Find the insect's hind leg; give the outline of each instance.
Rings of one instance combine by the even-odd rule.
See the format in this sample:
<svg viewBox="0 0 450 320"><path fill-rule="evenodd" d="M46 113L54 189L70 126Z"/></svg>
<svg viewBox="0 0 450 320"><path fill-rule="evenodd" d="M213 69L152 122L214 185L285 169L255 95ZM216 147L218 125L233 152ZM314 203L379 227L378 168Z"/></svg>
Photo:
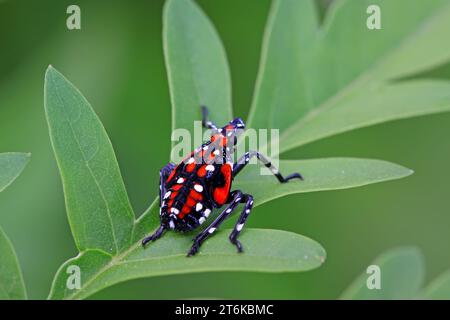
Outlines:
<svg viewBox="0 0 450 320"><path fill-rule="evenodd" d="M237 238L239 235L244 226L247 219L251 212L253 205L253 196L244 193L242 198L241 203L246 203L244 208L232 232L230 233L229 238L230 242L236 246L238 250L238 252L243 252L242 245L238 239Z"/></svg>
<svg viewBox="0 0 450 320"><path fill-rule="evenodd" d="M229 199L231 199L228 205L207 228L197 235L194 239L194 243L188 253L188 257L189 256L195 255L198 251L202 243L213 234L216 230L223 222L227 218L231 215L237 206L243 200L243 195L241 191L235 191L230 194Z"/></svg>
<svg viewBox="0 0 450 320"><path fill-rule="evenodd" d="M233 178L249 163L250 159L256 156L258 159L260 161L273 173L280 183L285 183L292 179L297 178L303 180L303 176L299 173L294 173L284 177L274 165L272 165L271 161L266 157L262 154L256 151L251 151L245 153L236 163L233 167Z"/></svg>
<svg viewBox="0 0 450 320"><path fill-rule="evenodd" d="M217 127L212 121L208 120L208 118L209 112L206 106L201 106L202 116L202 124L204 128L210 129L216 131L219 129Z"/></svg>
<svg viewBox="0 0 450 320"><path fill-rule="evenodd" d="M167 180L169 176L176 167L177 166L173 163L169 163L160 170L160 186L159 190L160 206L161 208L163 197L166 193L166 189L165 185ZM160 238L164 232L165 228L163 225L159 225L161 226L151 235L146 237L142 240L142 245L144 246L149 242L154 241Z"/></svg>
<svg viewBox="0 0 450 320"><path fill-rule="evenodd" d="M142 240L142 246L144 246L149 242L154 241L160 238L162 235L165 229L163 225L159 225L161 226L151 235L146 237Z"/></svg>

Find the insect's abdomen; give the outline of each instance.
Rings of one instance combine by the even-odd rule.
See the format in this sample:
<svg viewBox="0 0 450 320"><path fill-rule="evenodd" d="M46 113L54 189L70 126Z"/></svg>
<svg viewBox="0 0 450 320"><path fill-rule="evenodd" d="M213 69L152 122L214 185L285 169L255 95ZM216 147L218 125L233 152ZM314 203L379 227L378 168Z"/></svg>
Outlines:
<svg viewBox="0 0 450 320"><path fill-rule="evenodd" d="M185 178L179 178L177 183L170 187L164 196L161 208L161 213L162 217L173 221L173 229L184 232L195 229L207 219L211 212L211 205L205 196L205 191L203 185L198 182L193 182L185 184Z"/></svg>

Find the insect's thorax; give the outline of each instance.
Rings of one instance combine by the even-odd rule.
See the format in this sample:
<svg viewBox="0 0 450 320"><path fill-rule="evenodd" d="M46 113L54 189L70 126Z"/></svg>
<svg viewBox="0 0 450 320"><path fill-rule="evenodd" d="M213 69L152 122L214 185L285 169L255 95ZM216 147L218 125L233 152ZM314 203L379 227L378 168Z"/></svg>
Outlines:
<svg viewBox="0 0 450 320"><path fill-rule="evenodd" d="M228 199L232 181L231 177L232 169L231 154L227 150L226 146L222 146L214 141L210 141L203 144L195 150L175 168L167 180L165 186L166 193L163 196L161 207L161 218L167 222L170 228L180 231L189 231L196 228L206 220L210 214L213 208L222 206Z"/></svg>

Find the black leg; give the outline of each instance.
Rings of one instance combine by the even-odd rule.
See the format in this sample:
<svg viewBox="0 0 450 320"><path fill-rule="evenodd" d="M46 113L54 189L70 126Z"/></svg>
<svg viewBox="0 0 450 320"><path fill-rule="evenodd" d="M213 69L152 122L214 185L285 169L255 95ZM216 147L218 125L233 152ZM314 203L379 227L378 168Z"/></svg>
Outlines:
<svg viewBox="0 0 450 320"><path fill-rule="evenodd" d="M151 235L147 237L145 237L142 241L142 246L145 246L148 242L157 240L158 239L161 237L165 229L163 225L159 225L161 226Z"/></svg>
<svg viewBox="0 0 450 320"><path fill-rule="evenodd" d="M260 153L256 151L251 151L244 154L236 163L233 168L233 178L249 163L250 159L256 156L272 173L276 176L280 183L285 183L292 179L297 178L303 180L302 174L298 173L294 173L289 175L285 177L280 173L276 167L271 164L270 160Z"/></svg>
<svg viewBox="0 0 450 320"><path fill-rule="evenodd" d="M210 225L204 230L194 238L194 243L188 253L188 257L194 255L198 252L199 248L204 241L213 234L216 230L223 222L226 218L230 216L236 207L243 199L243 195L241 191L233 191L230 195L229 199L231 199L228 205Z"/></svg>
<svg viewBox="0 0 450 320"><path fill-rule="evenodd" d="M239 253L243 251L241 243L237 239L241 231L244 226L247 219L251 212L253 205L253 196L246 194L244 194L241 201L246 203L244 208L233 230L229 236L230 241L237 247Z"/></svg>
<svg viewBox="0 0 450 320"><path fill-rule="evenodd" d="M208 120L208 115L209 113L207 107L203 106L201 107L202 115L202 124L204 128L208 128L209 129L214 130L216 131L218 129L216 125L211 121Z"/></svg>
<svg viewBox="0 0 450 320"><path fill-rule="evenodd" d="M166 193L166 187L165 187L167 179L171 173L176 167L177 166L173 163L169 163L160 170L160 189L159 187L160 209L162 204L163 198ZM149 236L144 238L142 241L142 245L145 246L148 242L157 240L161 237L165 229L163 225L160 225L160 226L153 234Z"/></svg>

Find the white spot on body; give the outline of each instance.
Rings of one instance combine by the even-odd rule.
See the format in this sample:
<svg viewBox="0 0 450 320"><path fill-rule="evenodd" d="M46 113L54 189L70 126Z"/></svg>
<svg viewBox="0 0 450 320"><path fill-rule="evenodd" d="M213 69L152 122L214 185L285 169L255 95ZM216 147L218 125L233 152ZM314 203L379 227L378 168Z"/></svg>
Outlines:
<svg viewBox="0 0 450 320"><path fill-rule="evenodd" d="M204 218L206 217L202 217L199 219L199 223L202 224L204 223L206 219Z"/></svg>
<svg viewBox="0 0 450 320"><path fill-rule="evenodd" d="M211 211L210 209L205 209L204 212L205 217L208 217L210 215Z"/></svg>
<svg viewBox="0 0 450 320"><path fill-rule="evenodd" d="M241 231L244 225L245 224L237 224L236 226L236 230L239 231Z"/></svg>
<svg viewBox="0 0 450 320"><path fill-rule="evenodd" d="M188 161L187 164L191 164L195 162L195 160L192 156Z"/></svg>
<svg viewBox="0 0 450 320"><path fill-rule="evenodd" d="M197 192L202 192L203 190L203 186L200 185L200 184L196 184L195 183L194 188Z"/></svg>
<svg viewBox="0 0 450 320"><path fill-rule="evenodd" d="M166 199L171 195L171 191L167 191L164 196L164 199Z"/></svg>
<svg viewBox="0 0 450 320"><path fill-rule="evenodd" d="M175 227L175 225L172 219L171 221L170 219L169 223L169 227L172 229L176 228Z"/></svg>
<svg viewBox="0 0 450 320"><path fill-rule="evenodd" d="M182 184L184 182L184 178L180 177L177 181L178 184Z"/></svg>
<svg viewBox="0 0 450 320"><path fill-rule="evenodd" d="M200 203L197 203L196 206L196 210L197 212L201 210L203 207L204 206Z"/></svg>
<svg viewBox="0 0 450 320"><path fill-rule="evenodd" d="M177 208L173 208L172 207L171 212L177 215L179 214L179 210Z"/></svg>
<svg viewBox="0 0 450 320"><path fill-rule="evenodd" d="M227 134L227 136L231 136L233 133L233 131L229 131Z"/></svg>
<svg viewBox="0 0 450 320"><path fill-rule="evenodd" d="M216 168L212 165L207 165L205 169L208 171L209 171L213 172L215 169Z"/></svg>
<svg viewBox="0 0 450 320"><path fill-rule="evenodd" d="M203 150L207 150L208 148L208 146L204 146L203 149Z"/></svg>
<svg viewBox="0 0 450 320"><path fill-rule="evenodd" d="M215 155L219 155L220 153L220 151L218 150L216 150L212 153Z"/></svg>

